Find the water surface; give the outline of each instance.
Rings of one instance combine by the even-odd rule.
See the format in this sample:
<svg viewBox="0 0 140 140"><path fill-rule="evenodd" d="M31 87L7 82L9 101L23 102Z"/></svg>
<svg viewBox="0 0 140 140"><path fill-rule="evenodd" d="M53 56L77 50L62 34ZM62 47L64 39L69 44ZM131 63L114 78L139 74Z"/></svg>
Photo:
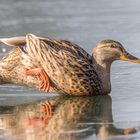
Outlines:
<svg viewBox="0 0 140 140"><path fill-rule="evenodd" d="M70 98L70 99L58 97L51 98L52 95L43 94L36 90L31 89L14 85L0 85L0 133L1 139L21 139L24 135L24 139L29 139L33 140L38 138L43 139L76 139L85 139L89 140L94 139L122 139L136 140L140 138L139 128L140 122L140 102L140 65L126 62L120 62L114 62L112 66L112 91L110 95L105 97L81 98ZM5 37L25 35L30 32L39 35L43 35L51 37L70 40L75 42L84 48L87 52L91 53L94 46L97 41L108 38L114 39L120 41L130 53L140 58L139 36L140 38L140 1L138 0L91 0L70 0L72 1L64 0L56 1L58 0L30 0L26 1L16 0L0 0L0 37ZM42 103L49 102L51 103L53 113L47 118L46 122L40 120L42 113L40 111L40 107ZM5 49L7 51L11 49L1 44L0 52L2 56ZM36 131L39 132L37 135Z"/></svg>

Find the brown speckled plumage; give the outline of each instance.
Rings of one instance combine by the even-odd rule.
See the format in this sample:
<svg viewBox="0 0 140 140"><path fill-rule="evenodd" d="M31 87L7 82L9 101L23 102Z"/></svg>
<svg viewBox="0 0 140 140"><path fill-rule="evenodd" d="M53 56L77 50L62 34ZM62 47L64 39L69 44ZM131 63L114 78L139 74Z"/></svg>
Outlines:
<svg viewBox="0 0 140 140"><path fill-rule="evenodd" d="M77 45L68 41L51 39L47 38L41 38L30 34L26 36L27 44L24 50L28 53L23 55L23 59L27 59L27 61L30 59L31 64L34 64L34 66L38 65L40 62L40 65L44 68L50 79L52 84L56 89L60 90L64 93L66 93L72 95L84 95L101 94L101 82L96 71L94 66L92 64L92 60L90 55L85 51ZM25 67L27 64L25 63L24 63Z"/></svg>
<svg viewBox="0 0 140 140"><path fill-rule="evenodd" d="M34 77L30 76L25 76L24 71L24 65L22 63L22 59L21 54L19 48L14 48L4 55L0 61L0 84L4 84L9 83L21 85L29 87L36 88L38 89L38 84L39 84L38 80ZM53 90L51 87L50 92L53 92Z"/></svg>
<svg viewBox="0 0 140 140"><path fill-rule="evenodd" d="M24 67L21 60L22 60L20 53L20 52L19 48L15 48L11 50L11 51L4 55L4 56L0 61L0 80L1 84L6 83L13 83L22 85L26 85L32 87L37 87L38 83L38 81L33 77L27 77L24 75L23 68Z"/></svg>

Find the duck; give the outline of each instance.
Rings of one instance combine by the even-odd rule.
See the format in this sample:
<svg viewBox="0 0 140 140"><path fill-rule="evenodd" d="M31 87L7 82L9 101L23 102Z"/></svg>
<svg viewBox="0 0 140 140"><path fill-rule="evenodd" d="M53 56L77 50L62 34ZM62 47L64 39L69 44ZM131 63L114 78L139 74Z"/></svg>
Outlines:
<svg viewBox="0 0 140 140"><path fill-rule="evenodd" d="M140 59L134 56L127 52L121 43L117 41L109 39L98 42L93 50L91 55L86 52L86 51L76 44L72 42L65 40L52 39L48 37L41 37L30 33L23 37L1 38L0 41L10 46L14 46L19 48L21 53L22 59L23 59L22 63L25 67L24 72L26 76L32 76L36 77L39 82L39 88L44 91L49 92L49 88L52 87L57 92L62 94L80 96L98 95L102 95L107 94L111 92L111 85L110 74L112 61L113 62L117 60L122 60L136 63L140 63Z"/></svg>

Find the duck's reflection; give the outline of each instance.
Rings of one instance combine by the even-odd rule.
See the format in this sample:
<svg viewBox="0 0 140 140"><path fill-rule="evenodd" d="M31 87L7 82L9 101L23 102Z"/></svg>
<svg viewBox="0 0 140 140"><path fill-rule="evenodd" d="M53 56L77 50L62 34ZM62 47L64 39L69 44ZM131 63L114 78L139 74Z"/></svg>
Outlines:
<svg viewBox="0 0 140 140"><path fill-rule="evenodd" d="M49 100L40 101L33 104L19 106L13 107L0 107L0 125L2 129L1 135L6 136L13 136L20 137L20 139L29 139L33 140L35 139L60 140L64 139L65 140L77 140L85 137L86 138L92 135L95 137L96 135L101 138L112 135L122 135L134 133L137 131L133 128L125 128L127 129L116 128L113 123L112 112L112 101L110 96L85 97L63 97L55 97Z"/></svg>

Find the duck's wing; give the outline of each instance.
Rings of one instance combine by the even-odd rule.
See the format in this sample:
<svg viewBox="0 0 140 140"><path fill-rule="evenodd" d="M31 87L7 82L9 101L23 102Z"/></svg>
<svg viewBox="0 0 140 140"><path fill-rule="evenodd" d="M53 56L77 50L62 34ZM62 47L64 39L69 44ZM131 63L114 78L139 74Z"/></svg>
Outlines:
<svg viewBox="0 0 140 140"><path fill-rule="evenodd" d="M48 75L58 88L70 94L70 93L74 94L79 93L79 95L85 94L86 91L87 93L88 94L92 94L94 88L94 92L98 92L99 94L100 86L100 80L97 74L95 69L92 64L91 57L89 54L77 45L68 41L62 40L57 40L46 38L38 37L34 35L30 34L29 33L26 37L26 41L27 45L24 49L24 50L28 56L30 56L32 60L37 61L38 61L45 70Z"/></svg>
<svg viewBox="0 0 140 140"><path fill-rule="evenodd" d="M63 43L67 45L63 45L65 46L65 49L71 48L69 49L75 52L75 54L76 54L80 57L85 59L89 61L90 62L92 62L91 56L83 49L76 44L72 42L65 40L59 40Z"/></svg>
<svg viewBox="0 0 140 140"><path fill-rule="evenodd" d="M37 38L43 40L49 44L53 45L52 46L56 45L55 46L57 45L58 48L62 50L65 49L63 50L71 51L74 55L78 55L77 54L82 57L88 59L89 61L91 60L91 56L84 50L81 48L76 44L72 42L65 40L56 40L52 39L54 40L47 38L39 37ZM0 38L0 42L2 42L7 45L10 46L15 47L19 47L21 48L19 49L24 49L20 47L22 46L25 46L26 45L26 41L27 41L25 36L17 36L19 37L4 38Z"/></svg>

